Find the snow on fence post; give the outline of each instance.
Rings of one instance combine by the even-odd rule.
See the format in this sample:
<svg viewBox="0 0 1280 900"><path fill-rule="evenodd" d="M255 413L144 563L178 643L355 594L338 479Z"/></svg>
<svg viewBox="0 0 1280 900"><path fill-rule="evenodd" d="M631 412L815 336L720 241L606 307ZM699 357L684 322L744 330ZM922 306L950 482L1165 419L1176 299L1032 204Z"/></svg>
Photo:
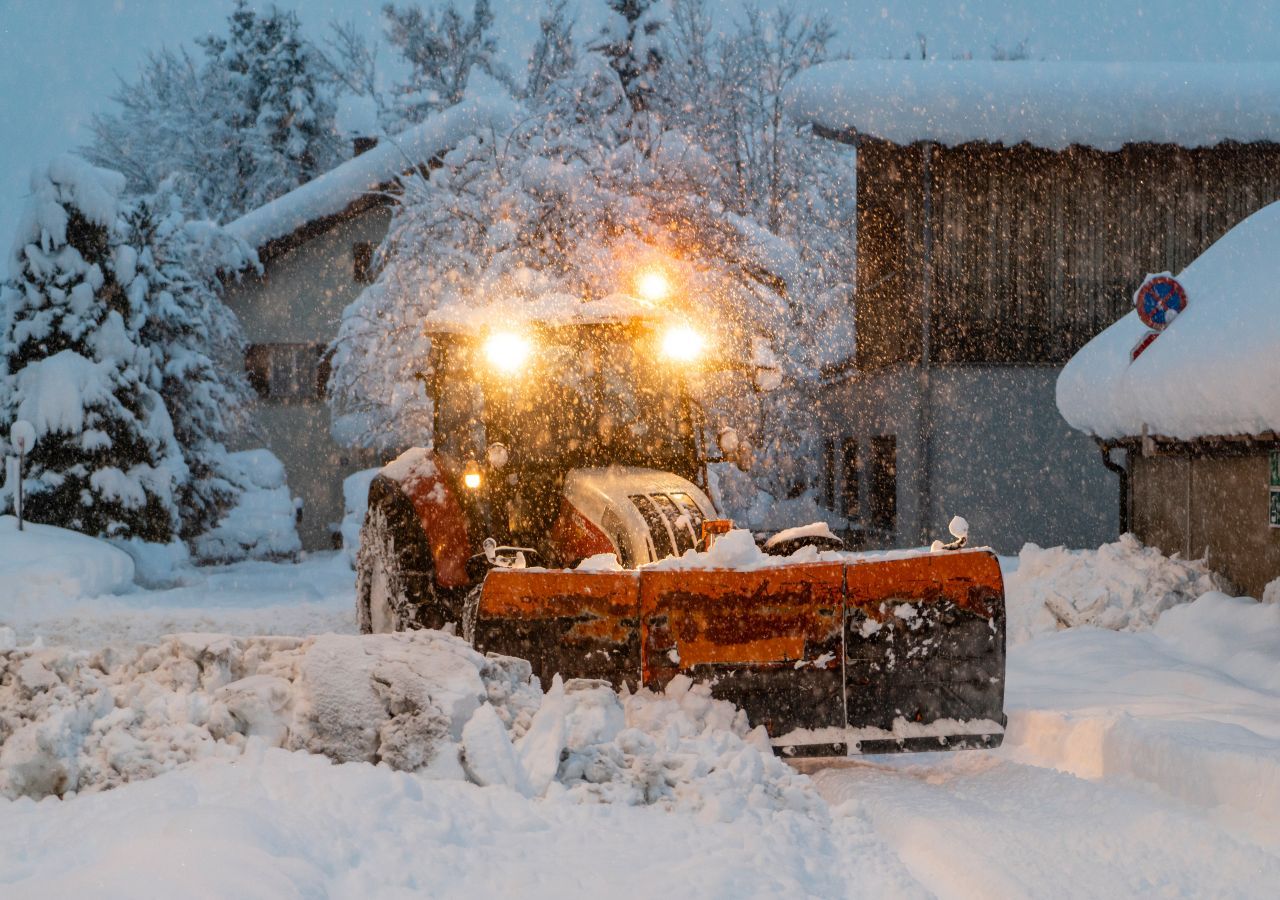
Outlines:
<svg viewBox="0 0 1280 900"><path fill-rule="evenodd" d="M6 483L13 483L15 515L19 532L23 530L23 505L24 501L23 480L23 471L25 467L25 457L28 451L34 447L36 437L34 427L27 420L16 420L10 429L10 442L19 453L16 459L11 457L7 459L7 467Z"/></svg>

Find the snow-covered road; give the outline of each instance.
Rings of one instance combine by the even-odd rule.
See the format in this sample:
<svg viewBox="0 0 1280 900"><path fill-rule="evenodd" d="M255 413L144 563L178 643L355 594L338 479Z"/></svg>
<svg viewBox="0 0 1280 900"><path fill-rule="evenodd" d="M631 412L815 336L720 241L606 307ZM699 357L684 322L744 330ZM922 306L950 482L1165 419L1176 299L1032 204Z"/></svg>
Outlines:
<svg viewBox="0 0 1280 900"><path fill-rule="evenodd" d="M1120 632L1084 627L1030 637L1010 647L1008 681L1009 735L999 751L864 758L814 775L808 788L825 802L742 807L713 801L707 787L696 803L642 806L589 802L554 783L545 798L531 799L505 787L481 787L273 748L251 739L244 752L211 756L153 778L66 800L0 800L0 896L293 896L772 897L1273 896L1280 881L1280 607L1210 594L1164 613L1150 631ZM251 564L187 572L185 585L91 600L4 607L20 643L34 638L86 648L156 639L175 630L269 633L352 632L350 572L342 557L320 555L296 565Z"/></svg>

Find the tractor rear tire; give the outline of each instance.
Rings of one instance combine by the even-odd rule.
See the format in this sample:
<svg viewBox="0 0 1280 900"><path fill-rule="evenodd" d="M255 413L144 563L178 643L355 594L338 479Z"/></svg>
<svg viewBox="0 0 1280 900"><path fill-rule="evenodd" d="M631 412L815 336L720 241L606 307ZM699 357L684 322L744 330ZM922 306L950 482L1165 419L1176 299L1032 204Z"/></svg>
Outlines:
<svg viewBox="0 0 1280 900"><path fill-rule="evenodd" d="M359 627L362 634L382 633L425 628L443 628L452 617L441 599L434 575L434 563L429 542L410 501L395 481L378 475L370 486L368 511L360 533L360 546L356 562L356 602Z"/></svg>

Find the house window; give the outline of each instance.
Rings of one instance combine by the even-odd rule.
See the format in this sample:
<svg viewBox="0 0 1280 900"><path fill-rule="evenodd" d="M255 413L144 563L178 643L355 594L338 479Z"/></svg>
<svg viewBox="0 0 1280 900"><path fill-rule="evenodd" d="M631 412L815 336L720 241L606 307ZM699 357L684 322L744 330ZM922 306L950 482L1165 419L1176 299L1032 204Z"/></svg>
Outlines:
<svg viewBox="0 0 1280 900"><path fill-rule="evenodd" d="M356 242L352 247L353 265L353 278L355 282L363 284L373 283L374 277L374 268L373 264L374 246L372 242Z"/></svg>
<svg viewBox="0 0 1280 900"><path fill-rule="evenodd" d="M858 451L859 447L857 438L850 437L844 439L842 449L842 486L841 495L842 515L852 520L860 517L860 468Z"/></svg>
<svg viewBox="0 0 1280 900"><path fill-rule="evenodd" d="M829 509L834 509L836 498L836 444L834 439L826 438L823 445L823 485L824 489L823 496L823 506Z"/></svg>
<svg viewBox="0 0 1280 900"><path fill-rule="evenodd" d="M245 364L249 382L261 398L279 402L294 402L323 399L330 370L328 349L326 345L313 343L266 343L249 345L246 353Z"/></svg>
<svg viewBox="0 0 1280 900"><path fill-rule="evenodd" d="M875 436L871 440L871 451L869 481L870 520L874 527L887 531L896 530L897 502L897 479L896 436Z"/></svg>

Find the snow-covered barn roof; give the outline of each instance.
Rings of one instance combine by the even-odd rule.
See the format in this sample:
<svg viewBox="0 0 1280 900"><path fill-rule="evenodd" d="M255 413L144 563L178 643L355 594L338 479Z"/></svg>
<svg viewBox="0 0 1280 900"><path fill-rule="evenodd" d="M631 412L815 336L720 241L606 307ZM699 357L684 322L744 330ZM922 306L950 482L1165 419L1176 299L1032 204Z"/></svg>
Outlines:
<svg viewBox="0 0 1280 900"><path fill-rule="evenodd" d="M373 148L228 224L228 230L259 251L270 243L289 237L312 223L342 214L353 204L373 193L384 190L406 171L428 162L477 129L489 126L504 130L514 123L515 108L508 102L490 99L475 99L462 102L391 138L384 138Z"/></svg>
<svg viewBox="0 0 1280 900"><path fill-rule="evenodd" d="M1226 141L1280 141L1280 64L1014 62L1002 61L837 61L816 66L797 77L785 99L791 119L836 133L871 136L904 145L923 140L949 145L980 141L1012 145L1024 142L1048 149L1062 149L1075 144L1113 151L1129 143L1151 142L1193 147L1211 146Z"/></svg>
<svg viewBox="0 0 1280 900"><path fill-rule="evenodd" d="M1280 434L1280 265L1280 202L1264 207L1229 231L1177 276L1187 295L1187 306L1146 350L1131 362L1131 352L1147 330L1133 310L1082 347L1060 374L1056 388L1058 407L1069 425L1107 440L1148 434L1184 440L1215 436Z"/></svg>

